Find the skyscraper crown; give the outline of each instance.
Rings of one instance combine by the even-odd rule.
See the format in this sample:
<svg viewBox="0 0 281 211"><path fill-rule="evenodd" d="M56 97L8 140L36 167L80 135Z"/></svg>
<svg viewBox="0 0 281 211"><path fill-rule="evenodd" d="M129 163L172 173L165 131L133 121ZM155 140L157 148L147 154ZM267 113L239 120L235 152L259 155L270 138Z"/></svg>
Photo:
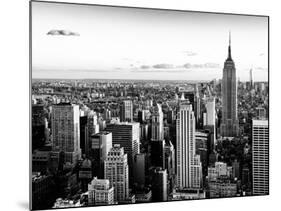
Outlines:
<svg viewBox="0 0 281 211"><path fill-rule="evenodd" d="M229 41L228 52L228 56L227 61L232 61L231 52L231 32L229 32Z"/></svg>

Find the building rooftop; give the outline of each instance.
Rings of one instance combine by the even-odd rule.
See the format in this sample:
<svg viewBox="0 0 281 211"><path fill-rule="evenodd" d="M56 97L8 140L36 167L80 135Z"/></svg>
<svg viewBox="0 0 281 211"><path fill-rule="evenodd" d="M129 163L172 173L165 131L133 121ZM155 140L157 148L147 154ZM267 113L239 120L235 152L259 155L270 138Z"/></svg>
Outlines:
<svg viewBox="0 0 281 211"><path fill-rule="evenodd" d="M112 132L104 131L100 131L99 133L93 134L92 133L92 137L102 135L107 135L111 133Z"/></svg>
<svg viewBox="0 0 281 211"><path fill-rule="evenodd" d="M263 120L253 119L253 125L260 126L268 126L268 120L262 119Z"/></svg>

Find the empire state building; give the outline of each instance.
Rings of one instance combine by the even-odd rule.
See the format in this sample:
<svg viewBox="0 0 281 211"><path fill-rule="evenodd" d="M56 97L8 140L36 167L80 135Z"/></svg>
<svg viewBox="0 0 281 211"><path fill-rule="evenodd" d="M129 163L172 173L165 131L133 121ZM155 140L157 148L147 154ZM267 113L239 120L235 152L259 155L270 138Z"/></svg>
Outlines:
<svg viewBox="0 0 281 211"><path fill-rule="evenodd" d="M237 91L236 74L236 70L234 62L232 59L231 54L231 36L229 35L228 57L227 58L224 64L223 72L222 85L222 114L221 131L220 131L222 136L227 137L233 137L238 135L239 129L239 123L237 115Z"/></svg>

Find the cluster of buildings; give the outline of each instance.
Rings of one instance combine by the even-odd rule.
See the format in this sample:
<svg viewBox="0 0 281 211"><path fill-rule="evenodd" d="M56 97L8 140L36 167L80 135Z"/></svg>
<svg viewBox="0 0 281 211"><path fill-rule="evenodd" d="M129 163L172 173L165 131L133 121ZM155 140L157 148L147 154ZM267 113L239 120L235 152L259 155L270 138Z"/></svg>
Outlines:
<svg viewBox="0 0 281 211"><path fill-rule="evenodd" d="M34 209L122 204L223 197L268 194L269 190L268 151L269 147L267 109L262 104L255 108L256 113L250 113L245 116L243 104L238 106L238 92L235 65L231 55L231 46L229 42L228 56L224 64L223 77L220 83L215 82L190 84L186 86L181 83L173 89L168 85L158 86L151 86L155 92L155 97L141 93L133 97L125 97L118 94L114 97L107 98L98 102L89 101L89 97L74 96L78 93L75 85L75 89L67 88L68 92L72 90L74 97L68 94L67 100L61 101L48 90L53 96L41 97L34 97L32 109L32 204ZM251 97L258 97L266 92L255 91L251 72L250 90L254 90ZM141 91L140 87L131 86L126 83L123 87L135 88ZM104 90L108 87L99 86L98 89ZM102 110L96 104L105 106ZM162 94L166 89L168 94ZM69 99L76 99L72 103ZM230 152L226 157L225 152Z"/></svg>

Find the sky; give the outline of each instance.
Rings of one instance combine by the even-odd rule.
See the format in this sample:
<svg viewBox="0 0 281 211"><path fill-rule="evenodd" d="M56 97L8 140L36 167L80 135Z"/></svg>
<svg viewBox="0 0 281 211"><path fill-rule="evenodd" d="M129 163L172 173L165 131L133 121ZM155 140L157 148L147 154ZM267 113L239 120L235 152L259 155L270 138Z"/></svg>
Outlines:
<svg viewBox="0 0 281 211"><path fill-rule="evenodd" d="M222 70L227 54L229 39L229 31L231 31L231 41L232 57L235 63L238 78L242 81L249 80L249 72L252 67L254 81L268 81L268 21L266 17L218 14L144 9L97 6L36 2L32 2L32 78L41 78L84 79L138 79L169 80L209 80L222 78Z"/></svg>

